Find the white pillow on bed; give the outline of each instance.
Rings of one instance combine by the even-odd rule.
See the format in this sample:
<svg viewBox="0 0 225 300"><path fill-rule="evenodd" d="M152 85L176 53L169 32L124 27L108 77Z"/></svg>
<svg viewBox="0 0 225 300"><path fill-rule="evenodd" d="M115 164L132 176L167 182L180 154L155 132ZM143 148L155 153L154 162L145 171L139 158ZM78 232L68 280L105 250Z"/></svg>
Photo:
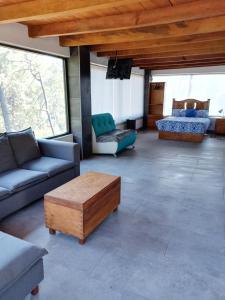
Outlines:
<svg viewBox="0 0 225 300"><path fill-rule="evenodd" d="M196 117L199 118L208 118L209 114L208 110L196 110Z"/></svg>

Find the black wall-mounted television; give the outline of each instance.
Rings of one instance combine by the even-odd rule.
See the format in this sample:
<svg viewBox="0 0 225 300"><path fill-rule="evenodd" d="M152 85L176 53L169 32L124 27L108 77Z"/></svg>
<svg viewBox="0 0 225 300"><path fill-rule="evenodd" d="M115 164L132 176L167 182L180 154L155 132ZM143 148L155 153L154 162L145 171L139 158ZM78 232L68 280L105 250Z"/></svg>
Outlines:
<svg viewBox="0 0 225 300"><path fill-rule="evenodd" d="M131 59L118 59L114 58L116 59L109 59L108 64L107 72L106 75L106 79L118 79L122 80L125 79L130 79L133 62L133 60Z"/></svg>

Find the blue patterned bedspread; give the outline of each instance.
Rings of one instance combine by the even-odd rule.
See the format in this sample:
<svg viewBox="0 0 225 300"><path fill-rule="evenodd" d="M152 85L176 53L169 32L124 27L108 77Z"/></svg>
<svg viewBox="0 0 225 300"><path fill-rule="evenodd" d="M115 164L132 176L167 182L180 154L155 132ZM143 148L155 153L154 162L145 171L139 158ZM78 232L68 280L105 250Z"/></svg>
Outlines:
<svg viewBox="0 0 225 300"><path fill-rule="evenodd" d="M167 118L160 120L157 121L156 124L159 131L176 132L187 133L191 133L202 134L206 132L210 125L210 119L208 118L201 118L181 117L167 117Z"/></svg>

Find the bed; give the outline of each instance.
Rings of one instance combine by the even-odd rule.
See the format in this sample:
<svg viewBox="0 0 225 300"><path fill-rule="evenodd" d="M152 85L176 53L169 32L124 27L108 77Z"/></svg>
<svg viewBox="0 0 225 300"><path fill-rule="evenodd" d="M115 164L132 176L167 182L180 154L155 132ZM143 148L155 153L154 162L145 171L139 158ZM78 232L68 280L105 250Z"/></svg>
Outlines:
<svg viewBox="0 0 225 300"><path fill-rule="evenodd" d="M180 101L173 99L172 116L163 119L156 122L157 127L159 132L159 138L161 139L178 140L183 141L198 142L202 142L207 131L210 125L210 120L208 117L208 115L210 100L205 101L201 101L194 99L188 99Z"/></svg>

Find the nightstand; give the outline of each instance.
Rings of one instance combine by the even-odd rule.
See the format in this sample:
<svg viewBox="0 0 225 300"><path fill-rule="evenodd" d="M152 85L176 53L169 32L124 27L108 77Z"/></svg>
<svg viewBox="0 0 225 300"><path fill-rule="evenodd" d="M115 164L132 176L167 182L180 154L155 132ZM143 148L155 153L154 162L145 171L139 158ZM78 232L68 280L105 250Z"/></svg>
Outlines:
<svg viewBox="0 0 225 300"><path fill-rule="evenodd" d="M218 118L216 119L215 128L215 133L218 134L224 134L225 136L225 118Z"/></svg>
<svg viewBox="0 0 225 300"><path fill-rule="evenodd" d="M149 114L148 117L147 125L148 129L151 129L155 130L157 129L156 125L156 121L164 118L163 117L162 115L153 114Z"/></svg>

